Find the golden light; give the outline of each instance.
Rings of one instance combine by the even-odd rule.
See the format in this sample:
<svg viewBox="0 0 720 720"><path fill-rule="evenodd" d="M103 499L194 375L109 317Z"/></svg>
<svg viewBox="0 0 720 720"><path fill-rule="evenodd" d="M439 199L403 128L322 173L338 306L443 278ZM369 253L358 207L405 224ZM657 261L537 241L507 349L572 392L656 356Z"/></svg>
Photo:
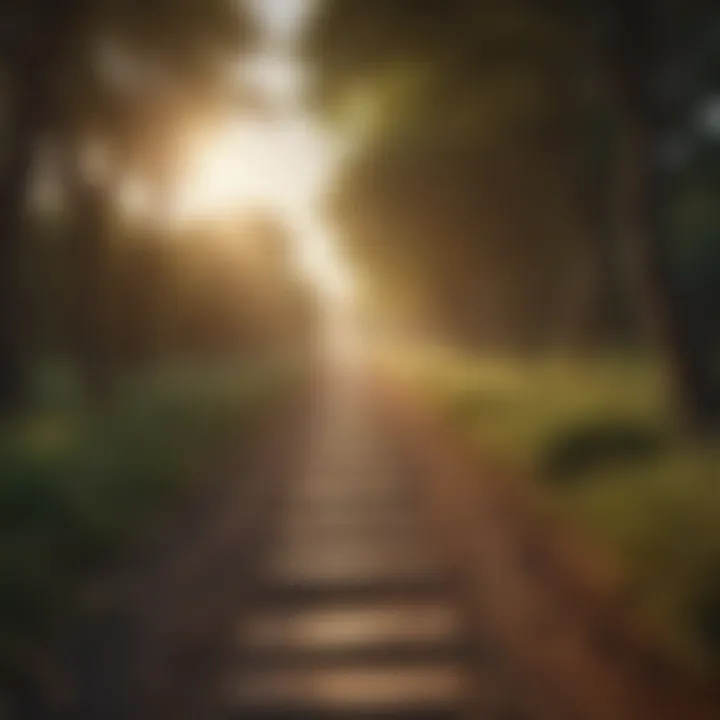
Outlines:
<svg viewBox="0 0 720 720"><path fill-rule="evenodd" d="M177 221L188 223L217 219L221 216L238 213L262 203L267 192L269 167L266 159L261 157L264 146L237 122L231 122L225 127L217 129L200 140L195 147L191 147L183 175L178 182L172 204L172 211Z"/></svg>
<svg viewBox="0 0 720 720"><path fill-rule="evenodd" d="M294 219L297 241L295 247L297 264L303 273L308 277L333 301L339 306L351 305L356 290L354 280L350 272L347 261L341 257L332 239L328 234L323 224L318 222L310 213L304 216L296 215Z"/></svg>
<svg viewBox="0 0 720 720"><path fill-rule="evenodd" d="M179 224L231 220L248 211L268 209L290 228L298 271L306 275L326 302L329 316L336 317L338 308L350 308L355 286L347 262L340 255L337 244L323 219L320 203L342 151L304 110L303 97L306 93L306 72L295 48L303 26L317 6L314 0L244 0L258 21L262 39L255 53L243 56L232 71L239 89L249 89L263 99L264 117L234 116L215 128L210 128L189 147L183 163L185 169L177 184L170 210L172 220Z"/></svg>
<svg viewBox="0 0 720 720"><path fill-rule="evenodd" d="M259 53L241 61L236 67L237 80L239 84L252 88L261 89L263 93L281 101L283 105L296 108L307 88L307 78L305 70L290 56L274 53Z"/></svg>
<svg viewBox="0 0 720 720"><path fill-rule="evenodd" d="M297 264L321 292L334 300L348 300L352 294L353 284L346 264L340 258L330 233L324 224L318 206L336 154L335 149L312 122L300 116L291 119L267 120L234 119L206 134L188 149L184 172L178 181L171 205L173 223L184 225L237 219L250 210L269 209L291 228Z"/></svg>

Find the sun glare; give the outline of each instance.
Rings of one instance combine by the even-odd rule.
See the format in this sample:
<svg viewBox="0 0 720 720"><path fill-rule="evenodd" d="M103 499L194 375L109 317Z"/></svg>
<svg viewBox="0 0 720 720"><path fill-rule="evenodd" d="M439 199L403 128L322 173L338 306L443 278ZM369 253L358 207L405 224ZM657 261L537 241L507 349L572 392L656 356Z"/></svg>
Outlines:
<svg viewBox="0 0 720 720"><path fill-rule="evenodd" d="M246 212L258 209L269 209L291 228L299 267L320 290L336 299L350 297L353 286L346 265L339 257L328 231L324 226L318 205L333 161L334 152L330 142L323 138L311 121L294 117L273 122L266 120L234 120L206 134L188 152L185 171L178 183L172 205L172 215L176 223L185 225L239 219Z"/></svg>
<svg viewBox="0 0 720 720"><path fill-rule="evenodd" d="M233 221L249 211L267 209L274 213L290 230L299 271L305 274L327 300L347 306L355 290L347 262L341 256L322 214L321 202L332 172L340 158L341 149L304 110L302 100L306 87L305 69L294 51L294 40L315 6L313 0L245 0L264 30L264 42L254 54L240 58L235 70L237 86L255 96L262 106L256 116L238 115L213 128L209 128L186 149L187 155L181 164L186 168L176 186L170 216L179 224Z"/></svg>
<svg viewBox="0 0 720 720"><path fill-rule="evenodd" d="M237 123L233 122L202 137L195 147L191 148L183 176L177 186L173 206L174 213L180 221L188 223L216 219L220 216L240 212L259 203L262 199L264 182L262 176L267 171L266 162L259 162L262 146L252 141L243 127Z"/></svg>

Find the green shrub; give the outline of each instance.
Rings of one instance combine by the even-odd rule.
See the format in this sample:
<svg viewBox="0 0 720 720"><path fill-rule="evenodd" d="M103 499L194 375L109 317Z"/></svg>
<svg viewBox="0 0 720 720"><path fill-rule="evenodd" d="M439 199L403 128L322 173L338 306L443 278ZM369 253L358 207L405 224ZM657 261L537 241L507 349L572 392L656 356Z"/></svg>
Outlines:
<svg viewBox="0 0 720 720"><path fill-rule="evenodd" d="M693 603L689 620L690 625L697 642L702 645L714 664L720 664L720 566L716 572L713 585Z"/></svg>
<svg viewBox="0 0 720 720"><path fill-rule="evenodd" d="M5 428L0 440L0 662L12 660L13 649L45 630L57 615L71 604L79 584L93 571L109 562L150 523L160 510L168 507L225 443L239 436L257 412L283 385L281 372L233 369L184 370L129 384L116 406L101 416L90 414L64 384L60 394L55 381L48 396L38 398L37 409Z"/></svg>
<svg viewBox="0 0 720 720"><path fill-rule="evenodd" d="M574 362L510 362L454 357L435 364L428 375L431 395L463 434L528 478L542 479L543 498L558 514L585 528L589 536L604 547L617 566L624 585L630 589L635 609L648 618L678 655L697 667L720 667L720 446L707 439L693 439L677 431L658 364L647 358L613 357Z"/></svg>
<svg viewBox="0 0 720 720"><path fill-rule="evenodd" d="M540 451L539 468L544 476L564 481L576 480L599 468L610 469L619 465L642 463L658 457L667 447L669 438L663 430L655 426L623 417L606 417L577 422L562 429L551 436Z"/></svg>

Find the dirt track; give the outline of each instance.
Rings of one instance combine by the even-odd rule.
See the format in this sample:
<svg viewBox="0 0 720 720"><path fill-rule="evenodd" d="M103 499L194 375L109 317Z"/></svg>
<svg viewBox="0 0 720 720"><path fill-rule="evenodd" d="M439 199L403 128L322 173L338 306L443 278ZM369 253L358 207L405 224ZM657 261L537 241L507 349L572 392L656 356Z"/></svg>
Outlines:
<svg viewBox="0 0 720 720"><path fill-rule="evenodd" d="M479 476L441 427L394 387L337 375L264 432L250 460L230 461L158 546L93 588L94 620L73 643L73 663L80 683L72 718L204 720L214 718L468 718L548 720L700 719L716 717L700 689L664 662L626 626L611 594L568 565L560 545L516 495L508 500L496 478Z"/></svg>

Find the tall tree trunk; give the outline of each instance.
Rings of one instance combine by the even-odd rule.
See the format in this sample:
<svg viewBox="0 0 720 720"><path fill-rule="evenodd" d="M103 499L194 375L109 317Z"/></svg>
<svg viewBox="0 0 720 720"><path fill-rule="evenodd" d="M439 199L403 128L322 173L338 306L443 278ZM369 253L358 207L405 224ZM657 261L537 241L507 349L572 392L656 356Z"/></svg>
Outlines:
<svg viewBox="0 0 720 720"><path fill-rule="evenodd" d="M113 370L111 360L110 314L108 284L108 212L105 188L97 187L80 175L76 178L71 192L75 218L69 241L69 274L70 320L72 331L74 352L90 401L95 404L103 404L111 394Z"/></svg>
<svg viewBox="0 0 720 720"><path fill-rule="evenodd" d="M65 248L67 254L66 295L69 301L66 309L72 354L91 404L101 406L107 401L112 389L113 368L111 362L114 323L111 316L110 291L111 283L109 255L110 232L110 192L108 185L112 179L105 175L94 175L91 161L86 163L88 138L92 136L89 127L73 118L66 117L63 124L62 143L62 170L70 218Z"/></svg>
<svg viewBox="0 0 720 720"><path fill-rule="evenodd" d="M25 327L28 321L25 310L24 255L23 233L27 198L38 139L55 119L57 108L57 73L71 28L81 7L81 0L56 0L35 8L19 2L4 10L0 47L4 69L4 143L6 154L0 173L0 413L6 413L19 406L23 400L26 386Z"/></svg>
<svg viewBox="0 0 720 720"><path fill-rule="evenodd" d="M7 412L20 404L24 394L24 318L23 247L22 236L25 204L37 136L37 132L42 113L32 94L19 77L10 77L8 99L9 125L6 162L0 175L0 411Z"/></svg>
<svg viewBox="0 0 720 720"><path fill-rule="evenodd" d="M616 0L615 10L617 35L615 49L617 86L628 117L628 144L626 165L623 169L625 186L625 209L631 265L644 313L666 359L677 401L685 420L696 429L706 428L720 421L720 401L714 379L712 356L684 313L682 299L673 276L670 256L668 223L665 214L668 203L668 185L660 154L665 137L664 102L659 88L663 58L662 38L663 24L653 0Z"/></svg>

